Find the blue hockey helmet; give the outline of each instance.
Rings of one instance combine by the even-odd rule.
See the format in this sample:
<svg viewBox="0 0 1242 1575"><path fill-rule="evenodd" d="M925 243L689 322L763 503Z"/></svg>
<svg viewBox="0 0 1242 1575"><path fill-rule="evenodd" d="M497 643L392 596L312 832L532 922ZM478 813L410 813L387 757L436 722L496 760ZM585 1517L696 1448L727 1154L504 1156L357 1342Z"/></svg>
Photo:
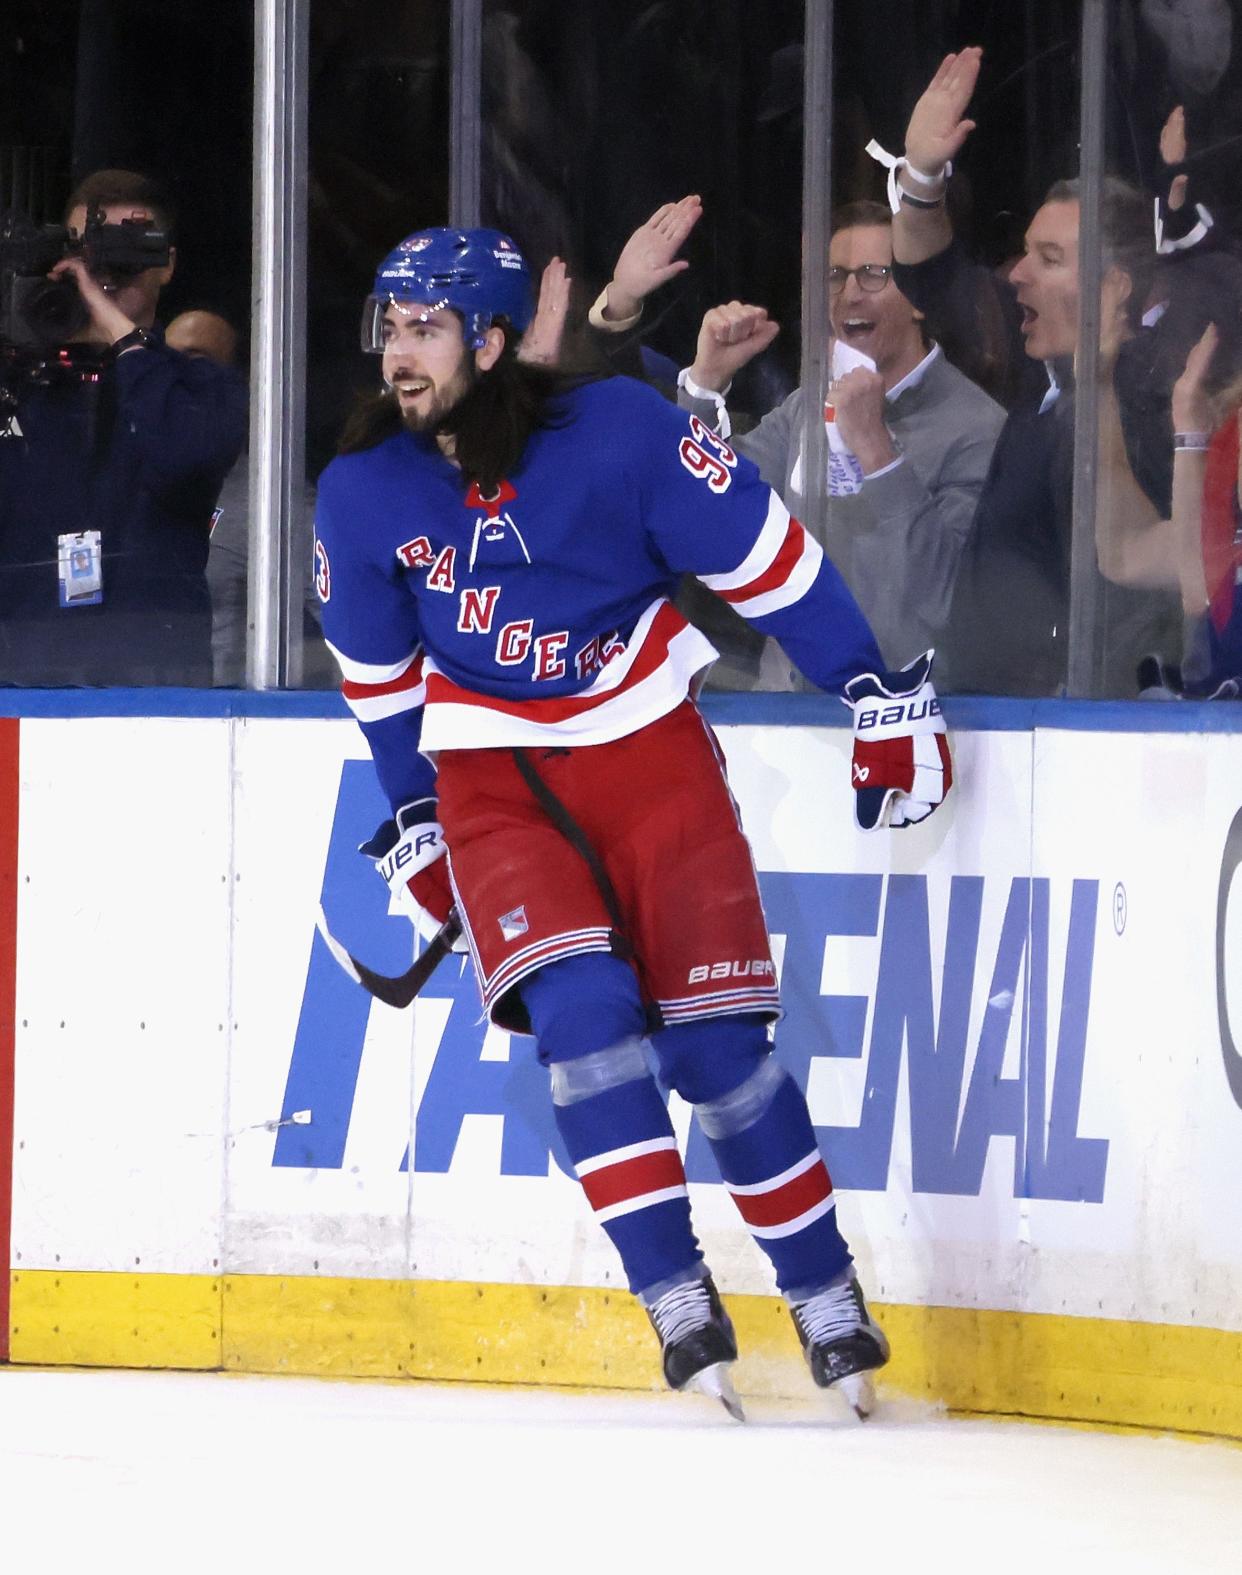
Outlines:
<svg viewBox="0 0 1242 1575"><path fill-rule="evenodd" d="M497 317L506 317L517 334L523 333L533 316L534 304L529 271L524 258L511 239L497 230L482 228L463 230L439 227L415 232L400 243L379 265L372 294L366 300L361 328L362 348L369 352L383 352L383 315L390 304L419 306L419 315L448 307L463 318L463 337L469 350L482 348L487 330Z"/></svg>

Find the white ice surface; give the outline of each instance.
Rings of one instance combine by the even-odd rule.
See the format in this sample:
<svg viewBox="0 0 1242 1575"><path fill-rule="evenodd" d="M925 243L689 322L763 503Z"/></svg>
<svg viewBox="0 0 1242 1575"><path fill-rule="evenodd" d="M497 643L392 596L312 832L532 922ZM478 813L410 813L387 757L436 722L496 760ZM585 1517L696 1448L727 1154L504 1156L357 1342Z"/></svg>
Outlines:
<svg viewBox="0 0 1242 1575"><path fill-rule="evenodd" d="M720 1572L865 1575L923 1572L1071 1575L1116 1571L1187 1575L1242 1572L1242 1449L1172 1439L944 1418L925 1408L891 1402L863 1426L813 1391L802 1404L751 1402L748 1426L733 1425L715 1403L695 1397L179 1374L0 1369L0 1570L44 1575L199 1571L395 1575L426 1570L716 1575Z"/></svg>

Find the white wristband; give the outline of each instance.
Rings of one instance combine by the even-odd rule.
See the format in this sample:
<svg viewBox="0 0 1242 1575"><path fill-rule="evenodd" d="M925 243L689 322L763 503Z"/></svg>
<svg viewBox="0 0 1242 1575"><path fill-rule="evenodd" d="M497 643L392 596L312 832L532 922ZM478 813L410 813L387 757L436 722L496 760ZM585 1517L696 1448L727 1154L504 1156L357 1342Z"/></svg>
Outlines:
<svg viewBox="0 0 1242 1575"><path fill-rule="evenodd" d="M928 187L936 186L946 180L952 169L951 163L947 163L945 167L938 173L934 175L927 175L916 169L907 159L903 158L898 161L898 166L906 172L908 176L918 184Z"/></svg>
<svg viewBox="0 0 1242 1575"><path fill-rule="evenodd" d="M683 368L678 374L677 383L678 389L683 389L692 399L712 402L716 410L716 430L719 436L726 439L731 436L731 424L725 397L732 383L727 384L724 391L711 390L700 387L691 377L689 368Z"/></svg>
<svg viewBox="0 0 1242 1575"><path fill-rule="evenodd" d="M913 168L905 157L890 154L873 138L867 145L865 150L868 155L887 168L888 174L886 191L891 212L896 215L901 211L900 188L898 184L898 175L904 168L915 183L928 188L939 185L942 181L947 182L953 171L952 161L946 162L943 170L938 176L928 176Z"/></svg>
<svg viewBox="0 0 1242 1575"><path fill-rule="evenodd" d="M1211 214L1200 202L1195 204L1197 222L1186 234L1177 239L1166 239L1164 220L1161 209L1161 200L1158 196L1154 201L1154 222L1156 250L1159 255L1167 255L1192 248L1204 239L1215 223Z"/></svg>

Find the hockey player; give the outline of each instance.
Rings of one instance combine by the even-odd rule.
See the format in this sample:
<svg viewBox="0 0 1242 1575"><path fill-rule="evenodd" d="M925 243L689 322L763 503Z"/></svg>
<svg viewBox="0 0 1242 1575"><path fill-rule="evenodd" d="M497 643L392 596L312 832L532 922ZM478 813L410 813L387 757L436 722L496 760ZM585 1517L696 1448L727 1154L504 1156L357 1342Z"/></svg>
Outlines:
<svg viewBox="0 0 1242 1575"><path fill-rule="evenodd" d="M925 659L887 675L868 626L837 572L752 466L704 425L627 378L568 384L515 358L532 310L528 270L512 241L495 231L431 229L410 236L382 262L363 315L363 347L381 354L385 390L319 483L316 554L324 626L394 815L364 849L431 930L457 906L488 1015L502 1028L535 1035L563 1141L587 1195L659 1337L667 1383L716 1394L738 1415L727 1371L738 1348L692 1229L684 1168L645 1046L649 1044L662 1082L690 1102L744 1220L771 1261L817 1384L840 1384L861 1413L871 1406L869 1373L888 1360L887 1340L870 1315L835 1217L833 1192L802 1092L770 1055L769 1028L781 1011L756 876L715 740L689 695L715 651L671 604L679 574L690 570L781 644L810 678L854 704L859 822L905 824L928 815L950 786L949 754Z"/></svg>

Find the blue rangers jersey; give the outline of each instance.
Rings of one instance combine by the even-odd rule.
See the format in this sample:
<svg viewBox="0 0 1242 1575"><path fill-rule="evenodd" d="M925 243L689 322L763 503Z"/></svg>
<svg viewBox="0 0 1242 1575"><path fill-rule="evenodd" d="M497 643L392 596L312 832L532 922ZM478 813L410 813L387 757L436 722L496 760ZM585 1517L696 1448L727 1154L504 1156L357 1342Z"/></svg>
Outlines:
<svg viewBox="0 0 1242 1575"><path fill-rule="evenodd" d="M678 578L692 572L764 633L775 637L798 667L820 687L836 693L857 672L884 670L870 628L839 574L751 464L702 423L638 382L617 378L575 386L566 393L552 424L537 431L496 497L486 500L441 453L432 435L401 432L367 450L336 458L321 477L317 503L316 574L325 634L343 673L343 693L369 742L382 785L394 808L435 790L430 754L449 749L602 743L630 734L675 708L718 653L672 604Z"/></svg>

